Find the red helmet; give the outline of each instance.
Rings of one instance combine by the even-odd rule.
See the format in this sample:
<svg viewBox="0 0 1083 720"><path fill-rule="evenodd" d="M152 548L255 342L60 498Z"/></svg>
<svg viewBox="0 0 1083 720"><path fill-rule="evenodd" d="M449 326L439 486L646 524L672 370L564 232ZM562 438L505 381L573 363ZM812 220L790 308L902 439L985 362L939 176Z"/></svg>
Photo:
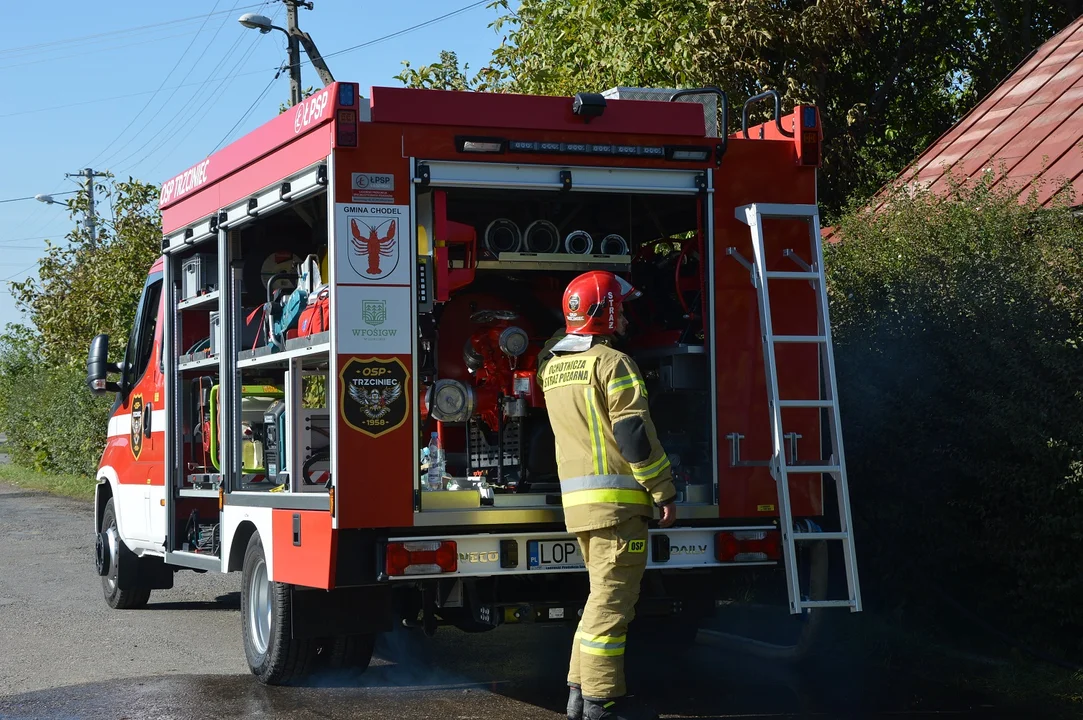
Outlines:
<svg viewBox="0 0 1083 720"><path fill-rule="evenodd" d="M624 301L639 297L641 293L625 280L609 272L603 271L591 271L579 276L570 282L565 291L562 303L567 332L582 335L615 335L621 306Z"/></svg>

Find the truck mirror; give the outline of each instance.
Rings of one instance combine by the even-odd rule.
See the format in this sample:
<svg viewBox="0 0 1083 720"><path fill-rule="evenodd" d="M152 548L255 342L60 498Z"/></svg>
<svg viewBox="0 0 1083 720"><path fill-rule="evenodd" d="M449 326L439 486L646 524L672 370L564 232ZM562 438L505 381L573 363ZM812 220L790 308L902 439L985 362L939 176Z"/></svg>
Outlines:
<svg viewBox="0 0 1083 720"><path fill-rule="evenodd" d="M92 339L90 346L87 364L87 385L92 393L99 396L110 392L116 393L122 390L120 383L106 380L108 372L122 372L119 364L108 362L109 339L108 334L99 334Z"/></svg>

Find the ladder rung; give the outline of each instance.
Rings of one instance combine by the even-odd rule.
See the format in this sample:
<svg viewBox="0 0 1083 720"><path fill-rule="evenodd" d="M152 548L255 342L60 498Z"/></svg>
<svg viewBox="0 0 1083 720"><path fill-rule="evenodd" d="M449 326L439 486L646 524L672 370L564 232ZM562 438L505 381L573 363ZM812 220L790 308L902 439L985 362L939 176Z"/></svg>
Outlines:
<svg viewBox="0 0 1083 720"><path fill-rule="evenodd" d="M851 600L818 600L816 601L802 601L797 604L799 609L826 608L830 608L855 607L856 603Z"/></svg>
<svg viewBox="0 0 1083 720"><path fill-rule="evenodd" d="M841 467L837 465L804 465L799 464L795 465L786 465L784 469L789 474L811 474L834 473L841 472Z"/></svg>
<svg viewBox="0 0 1083 720"><path fill-rule="evenodd" d="M770 338L776 343L823 343L827 340L826 336L818 335L775 335Z"/></svg>
<svg viewBox="0 0 1083 720"><path fill-rule="evenodd" d="M832 408L834 404L832 400L779 400L778 404L780 408Z"/></svg>
<svg viewBox="0 0 1083 720"><path fill-rule="evenodd" d="M767 279L784 279L807 280L819 280L819 272L797 271L768 271L766 274Z"/></svg>
<svg viewBox="0 0 1083 720"><path fill-rule="evenodd" d="M801 533L793 533L792 538L796 541L834 540L845 540L849 538L848 532L803 532Z"/></svg>

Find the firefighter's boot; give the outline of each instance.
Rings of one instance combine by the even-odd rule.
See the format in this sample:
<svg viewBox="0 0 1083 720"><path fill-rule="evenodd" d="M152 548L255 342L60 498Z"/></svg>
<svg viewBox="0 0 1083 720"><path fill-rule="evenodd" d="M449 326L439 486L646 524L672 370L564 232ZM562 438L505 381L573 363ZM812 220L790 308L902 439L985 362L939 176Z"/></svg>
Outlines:
<svg viewBox="0 0 1083 720"><path fill-rule="evenodd" d="M658 720L658 714L636 702L631 697L621 697L611 700L598 700L584 699L583 720Z"/></svg>
<svg viewBox="0 0 1083 720"><path fill-rule="evenodd" d="M582 720L584 703L580 686L569 684L569 695L567 707L567 716L568 720Z"/></svg>

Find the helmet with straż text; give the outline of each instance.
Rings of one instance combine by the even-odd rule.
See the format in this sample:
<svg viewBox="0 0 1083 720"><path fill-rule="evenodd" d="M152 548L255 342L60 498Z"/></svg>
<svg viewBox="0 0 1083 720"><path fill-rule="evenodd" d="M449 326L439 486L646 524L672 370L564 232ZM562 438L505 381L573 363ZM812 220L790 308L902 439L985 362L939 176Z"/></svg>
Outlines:
<svg viewBox="0 0 1083 720"><path fill-rule="evenodd" d="M562 307L565 319L567 333L582 335L612 335L617 333L618 322L622 303L638 297L642 294L628 282L615 274L604 271L591 271L577 277L568 284L563 296Z"/></svg>

